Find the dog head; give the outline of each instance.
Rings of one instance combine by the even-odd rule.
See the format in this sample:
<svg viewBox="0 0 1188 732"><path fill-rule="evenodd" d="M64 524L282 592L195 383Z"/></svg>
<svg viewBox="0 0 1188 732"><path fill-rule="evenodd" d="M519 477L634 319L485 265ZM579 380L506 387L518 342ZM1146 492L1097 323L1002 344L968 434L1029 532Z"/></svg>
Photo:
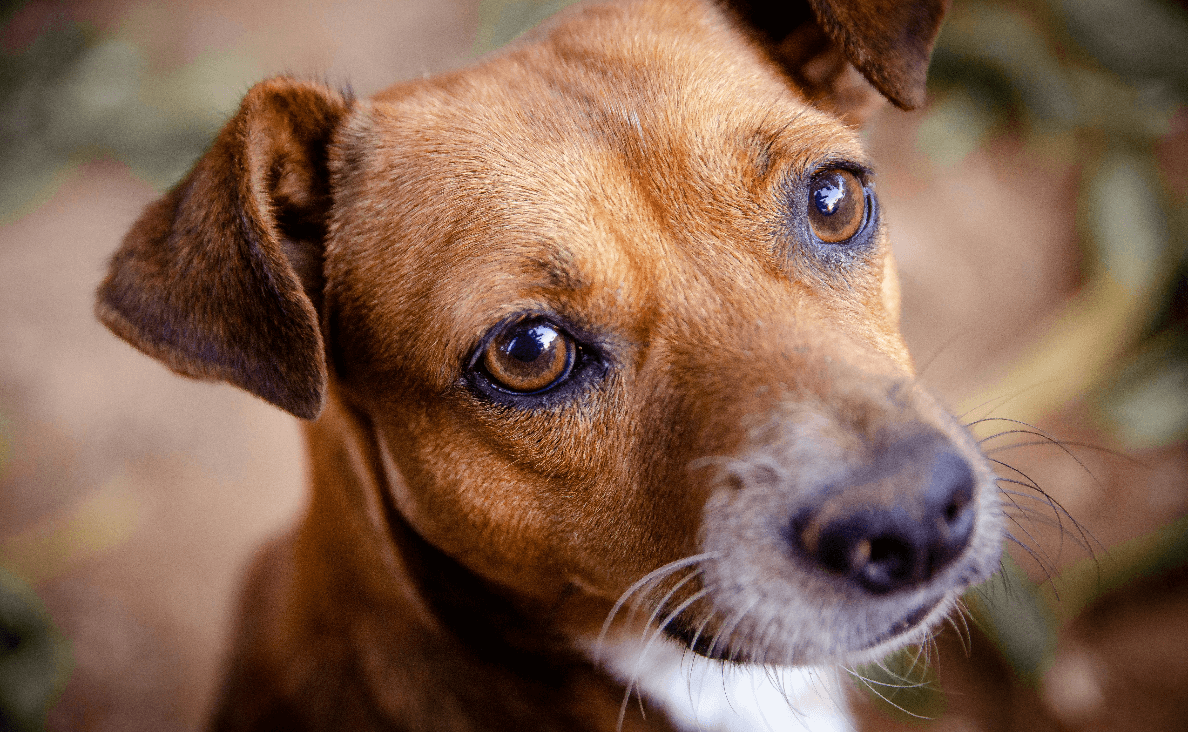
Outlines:
<svg viewBox="0 0 1188 732"><path fill-rule="evenodd" d="M616 601L641 587L669 635L712 657L784 663L864 660L923 635L961 591L997 566L1001 529L992 472L971 437L917 385L898 326L898 286L869 161L852 126L881 95L904 107L921 102L925 67L945 3L820 1L778 14L760 2L725 8L699 0L606 3L574 9L474 68L393 87L369 100L351 99L316 84L278 78L258 85L188 177L144 214L124 241L99 292L98 316L116 333L185 375L230 381L304 419L343 410L362 419L380 457L373 469L395 513L423 540L520 606L549 608L548 621L579 642L593 635Z"/></svg>

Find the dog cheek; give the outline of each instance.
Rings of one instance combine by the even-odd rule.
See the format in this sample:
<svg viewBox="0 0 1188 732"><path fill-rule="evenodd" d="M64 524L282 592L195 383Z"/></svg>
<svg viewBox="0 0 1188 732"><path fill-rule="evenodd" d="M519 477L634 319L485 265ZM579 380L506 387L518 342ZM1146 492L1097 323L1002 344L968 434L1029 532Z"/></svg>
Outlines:
<svg viewBox="0 0 1188 732"><path fill-rule="evenodd" d="M451 400L422 400L418 408L406 407L381 425L384 471L395 509L419 535L480 575L520 594L539 597L555 595L574 579L614 599L617 576L630 577L638 559L640 538L631 531L639 526L619 520L626 511L619 496L605 490L608 485L619 491L628 480L616 459L618 440L599 441L586 434L598 428L574 415L559 425L529 414L489 413L462 398ZM588 445L597 445L602 452L591 455Z"/></svg>

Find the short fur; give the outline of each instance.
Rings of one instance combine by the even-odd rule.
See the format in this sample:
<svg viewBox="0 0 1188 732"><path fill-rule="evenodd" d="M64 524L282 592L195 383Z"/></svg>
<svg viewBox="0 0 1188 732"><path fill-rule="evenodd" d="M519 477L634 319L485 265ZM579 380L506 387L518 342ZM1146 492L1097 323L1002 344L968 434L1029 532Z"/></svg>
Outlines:
<svg viewBox="0 0 1188 732"><path fill-rule="evenodd" d="M605 623L608 639L635 638L653 610L670 638L711 657L756 663L811 664L864 662L925 635L964 589L996 568L1002 531L992 472L971 437L917 384L898 326L898 285L873 191L863 240L826 247L805 232L806 180L822 168L845 167L870 182L869 165L853 127L881 93L903 107L921 103L928 55L947 1L812 0L811 7L693 0L620 0L573 8L472 69L397 85L366 101L283 77L258 84L187 179L143 214L114 257L98 295L97 315L117 334L184 375L227 380L306 420L313 497L298 527L263 550L249 577L231 662L212 727L221 730L613 730L626 686L588 654ZM875 589L833 566L827 543L839 521L856 521L877 540L884 521L926 532L937 517L928 491L957 482L972 492L945 510L971 522L968 535L920 565L911 580ZM501 394L487 383L475 361L499 325L531 315L547 317L583 345L579 374L544 395ZM611 612L634 582L667 565L635 596L645 613ZM672 730L664 714L631 714L624 729Z"/></svg>

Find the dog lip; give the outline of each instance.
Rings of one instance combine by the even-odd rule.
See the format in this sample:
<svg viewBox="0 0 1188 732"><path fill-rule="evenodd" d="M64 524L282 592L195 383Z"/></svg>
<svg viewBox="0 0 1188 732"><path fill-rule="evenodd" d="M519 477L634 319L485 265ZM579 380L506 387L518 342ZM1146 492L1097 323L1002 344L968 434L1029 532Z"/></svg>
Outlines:
<svg viewBox="0 0 1188 732"><path fill-rule="evenodd" d="M747 658L740 649L729 647L729 644L721 644L716 635L702 632L702 628L695 629L678 616L663 626L662 630L665 636L677 642L697 655L710 660L737 662L745 662Z"/></svg>
<svg viewBox="0 0 1188 732"><path fill-rule="evenodd" d="M892 625L888 630L874 638L866 647L873 648L911 631L915 628L936 610L945 601L945 595L935 599L927 601L918 606Z"/></svg>
<svg viewBox="0 0 1188 732"><path fill-rule="evenodd" d="M696 654L712 660L720 660L734 662L746 662L749 658L744 650L719 643L716 637L688 625L683 618L678 616L666 624L662 629L664 635L676 641ZM941 596L924 602L909 612L883 632L863 644L855 650L869 650L892 641L916 628L931 615L943 604L947 596Z"/></svg>

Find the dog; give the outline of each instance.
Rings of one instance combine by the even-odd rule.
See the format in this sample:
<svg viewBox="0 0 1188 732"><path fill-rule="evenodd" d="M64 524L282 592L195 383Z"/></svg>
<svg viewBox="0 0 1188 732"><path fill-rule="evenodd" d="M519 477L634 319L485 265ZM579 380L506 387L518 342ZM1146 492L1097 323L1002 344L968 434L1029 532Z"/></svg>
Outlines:
<svg viewBox="0 0 1188 732"><path fill-rule="evenodd" d="M141 215L113 257L97 298L97 315L114 333L184 376L228 381L303 419L312 493L298 526L263 549L249 573L229 665L210 727L217 730L673 730L679 722L655 705L644 715L624 708L636 680L605 649L664 647L738 667L864 664L926 637L966 589L997 569L1004 531L993 471L970 434L918 384L900 331L897 277L870 166L855 127L885 100L907 109L923 102L926 67L948 0L813 0L804 4L697 0L613 0L572 8L471 68L394 86L368 99L286 76L258 83L188 176Z"/></svg>

